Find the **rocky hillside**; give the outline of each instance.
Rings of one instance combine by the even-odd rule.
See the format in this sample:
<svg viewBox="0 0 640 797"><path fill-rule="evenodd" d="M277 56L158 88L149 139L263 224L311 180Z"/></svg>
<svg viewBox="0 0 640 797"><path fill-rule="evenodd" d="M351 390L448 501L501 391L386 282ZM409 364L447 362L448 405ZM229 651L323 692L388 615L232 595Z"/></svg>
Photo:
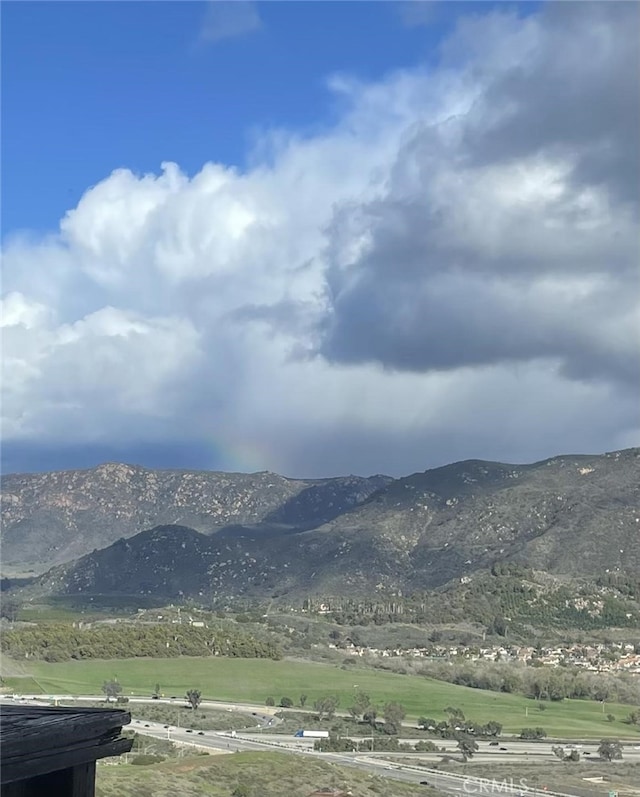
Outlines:
<svg viewBox="0 0 640 797"><path fill-rule="evenodd" d="M363 501L377 489L392 480L381 475L369 478L349 477L320 480L292 480L267 472L252 474L191 471L152 470L123 464L107 464L85 470L3 476L1 485L2 515L2 560L4 569L19 566L42 570L54 564L72 560L96 549L104 548L121 538L129 538L150 527L169 524L185 525L204 533L212 533L231 524L273 524L306 528L326 521Z"/></svg>
<svg viewBox="0 0 640 797"><path fill-rule="evenodd" d="M57 594L99 594L220 597L240 596L369 595L379 592L427 590L481 572L498 562L513 562L553 574L596 577L606 573L640 573L640 448L598 456L565 456L525 467L477 461L464 462L392 481L344 509L351 492L342 493L342 511L325 506L325 515L335 515L323 523L316 522L323 515L318 483L301 492L262 515L263 522L229 524L206 536L184 525L161 525L46 573L36 587L41 592ZM315 515L315 525L304 526L298 521Z"/></svg>

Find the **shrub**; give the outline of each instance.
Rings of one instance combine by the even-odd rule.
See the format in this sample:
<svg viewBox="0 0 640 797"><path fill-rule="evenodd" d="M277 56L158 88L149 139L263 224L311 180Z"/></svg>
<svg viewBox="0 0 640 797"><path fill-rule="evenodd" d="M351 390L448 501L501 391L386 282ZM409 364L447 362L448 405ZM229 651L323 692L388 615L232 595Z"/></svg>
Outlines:
<svg viewBox="0 0 640 797"><path fill-rule="evenodd" d="M132 759L131 764L136 765L150 765L161 762L165 760L165 756L146 754L142 754L144 755L139 755Z"/></svg>

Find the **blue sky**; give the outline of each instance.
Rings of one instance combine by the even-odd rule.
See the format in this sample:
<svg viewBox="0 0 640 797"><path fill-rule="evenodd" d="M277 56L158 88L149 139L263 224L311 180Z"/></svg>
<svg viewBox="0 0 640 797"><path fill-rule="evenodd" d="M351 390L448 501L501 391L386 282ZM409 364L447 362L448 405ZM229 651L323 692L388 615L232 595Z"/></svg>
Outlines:
<svg viewBox="0 0 640 797"><path fill-rule="evenodd" d="M9 471L85 467L113 459L150 466L274 471L291 476L386 473L397 476L469 457L525 463L557 454L612 450L640 444L638 324L640 77L637 4L609 2L486 3L282 2L4 2L2 9L2 468Z"/></svg>
<svg viewBox="0 0 640 797"><path fill-rule="evenodd" d="M270 2L258 4L260 26L212 42L202 35L207 23L208 5L197 2L10 2L3 5L2 34L3 83L3 180L2 231L5 236L18 229L55 230L64 212L76 204L86 189L107 176L114 168L127 167L137 172L158 171L161 162L172 159L191 175L210 160L243 167L256 130L275 127L311 132L333 121L340 108L325 86L328 75L342 71L368 81L379 79L389 71L435 61L439 42L462 13L484 14L491 5L482 3L419 4L409 11L400 3L372 2ZM223 19L231 13L224 2L218 12Z"/></svg>

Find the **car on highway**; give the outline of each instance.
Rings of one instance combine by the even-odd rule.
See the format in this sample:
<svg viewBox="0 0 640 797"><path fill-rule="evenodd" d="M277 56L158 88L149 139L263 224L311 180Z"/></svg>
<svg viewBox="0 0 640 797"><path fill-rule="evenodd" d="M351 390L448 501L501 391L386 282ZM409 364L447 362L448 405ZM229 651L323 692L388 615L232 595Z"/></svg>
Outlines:
<svg viewBox="0 0 640 797"><path fill-rule="evenodd" d="M423 780L419 782L421 786L422 785L428 786L430 785L429 781L425 780Z"/></svg>
<svg viewBox="0 0 640 797"><path fill-rule="evenodd" d="M149 728L150 726L148 723L144 725L144 727Z"/></svg>
<svg viewBox="0 0 640 797"><path fill-rule="evenodd" d="M186 733L193 733L193 730L191 729L186 729Z"/></svg>
<svg viewBox="0 0 640 797"><path fill-rule="evenodd" d="M502 751L507 751L508 748L503 746L501 746L498 748Z"/></svg>
<svg viewBox="0 0 640 797"><path fill-rule="evenodd" d="M205 735L203 731L199 731L198 734L199 735L205 736L203 735Z"/></svg>
<svg viewBox="0 0 640 797"><path fill-rule="evenodd" d="M489 746L498 746L499 744L499 742L497 741L491 741L490 743L489 741Z"/></svg>

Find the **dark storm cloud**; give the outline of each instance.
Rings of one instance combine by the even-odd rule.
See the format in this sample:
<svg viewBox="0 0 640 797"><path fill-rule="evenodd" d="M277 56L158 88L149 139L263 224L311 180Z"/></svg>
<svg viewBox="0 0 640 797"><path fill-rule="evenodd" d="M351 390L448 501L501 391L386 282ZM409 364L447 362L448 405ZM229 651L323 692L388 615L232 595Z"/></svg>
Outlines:
<svg viewBox="0 0 640 797"><path fill-rule="evenodd" d="M327 292L330 308L323 329L322 354L333 362L378 362L391 369L425 371L544 359L555 360L569 379L611 380L636 387L640 378L637 305L640 250L635 222L638 201L639 75L636 5L619 3L588 4L552 3L539 19L524 21L525 40L507 36L514 22L508 17L503 38L495 20L475 19L461 26L456 46L481 41L484 25L514 63L505 69L480 52L471 68L484 88L466 114L417 127L399 152L385 195L374 203L338 207L328 238L334 242L349 234L366 242L346 266L336 243L328 244Z"/></svg>
<svg viewBox="0 0 640 797"><path fill-rule="evenodd" d="M473 164L486 164L524 157L536 152L557 152L575 158L574 178L579 185L604 185L615 199L638 202L640 114L640 49L638 42L640 7L636 2L615 2L548 3L540 17L540 32L526 61L492 77L482 99L471 113L464 139L464 155Z"/></svg>

